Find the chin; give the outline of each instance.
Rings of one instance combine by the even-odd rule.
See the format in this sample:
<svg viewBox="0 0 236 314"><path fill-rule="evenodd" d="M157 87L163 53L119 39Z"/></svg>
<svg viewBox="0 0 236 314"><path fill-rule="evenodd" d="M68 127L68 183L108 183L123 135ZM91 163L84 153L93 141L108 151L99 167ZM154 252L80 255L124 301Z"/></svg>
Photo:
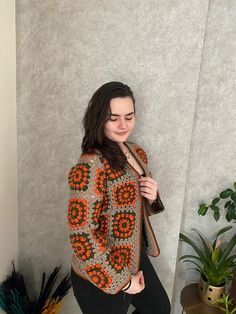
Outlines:
<svg viewBox="0 0 236 314"><path fill-rule="evenodd" d="M124 142L128 139L129 135L124 135L126 136L118 136L114 137L113 141L114 139L114 141L119 143L120 142Z"/></svg>

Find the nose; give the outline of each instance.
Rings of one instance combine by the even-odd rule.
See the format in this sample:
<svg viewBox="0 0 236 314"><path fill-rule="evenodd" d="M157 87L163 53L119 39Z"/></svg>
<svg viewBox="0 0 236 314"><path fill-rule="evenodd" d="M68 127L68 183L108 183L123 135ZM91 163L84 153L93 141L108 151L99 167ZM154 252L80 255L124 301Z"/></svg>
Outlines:
<svg viewBox="0 0 236 314"><path fill-rule="evenodd" d="M124 119L120 119L119 128L123 129L127 129L127 121Z"/></svg>

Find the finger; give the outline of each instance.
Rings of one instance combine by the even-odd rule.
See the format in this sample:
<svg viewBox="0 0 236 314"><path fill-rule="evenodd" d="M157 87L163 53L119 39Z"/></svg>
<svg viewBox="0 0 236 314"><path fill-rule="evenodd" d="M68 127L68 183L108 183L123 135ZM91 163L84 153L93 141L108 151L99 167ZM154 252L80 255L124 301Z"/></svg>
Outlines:
<svg viewBox="0 0 236 314"><path fill-rule="evenodd" d="M145 287L145 283L144 282L142 283L140 282L141 289L143 290Z"/></svg>
<svg viewBox="0 0 236 314"><path fill-rule="evenodd" d="M139 281L140 279L143 275L143 271L141 269L137 274L138 276Z"/></svg>
<svg viewBox="0 0 236 314"><path fill-rule="evenodd" d="M155 181L143 180L138 182L140 183L138 184L142 185L146 185L157 186L157 183Z"/></svg>
<svg viewBox="0 0 236 314"><path fill-rule="evenodd" d="M153 178L149 177L141 177L137 180L139 180L139 182L147 181L151 183L156 183L157 185L157 183Z"/></svg>
<svg viewBox="0 0 236 314"><path fill-rule="evenodd" d="M140 279L140 284L144 285L145 281L144 280L144 275L142 275Z"/></svg>
<svg viewBox="0 0 236 314"><path fill-rule="evenodd" d="M148 186L148 187L157 189L157 184L153 182L145 181L141 181L143 182L139 182L139 186L141 187L142 186Z"/></svg>
<svg viewBox="0 0 236 314"><path fill-rule="evenodd" d="M153 187L157 187L157 185L153 183L146 181L141 181L143 182L139 182L139 186L144 186Z"/></svg>
<svg viewBox="0 0 236 314"><path fill-rule="evenodd" d="M158 187L151 186L153 187L147 186L140 186L140 191L143 191L149 193L157 194L158 189L156 188Z"/></svg>
<svg viewBox="0 0 236 314"><path fill-rule="evenodd" d="M153 201L157 198L152 194L144 192L141 192L141 195L151 201Z"/></svg>
<svg viewBox="0 0 236 314"><path fill-rule="evenodd" d="M152 199L156 199L155 195L157 194L151 192L151 190L149 191L140 191L141 195L145 197L148 197Z"/></svg>
<svg viewBox="0 0 236 314"><path fill-rule="evenodd" d="M150 193L153 189L154 191L153 187L143 186L141 188L140 186L140 191L146 192Z"/></svg>
<svg viewBox="0 0 236 314"><path fill-rule="evenodd" d="M148 197L154 200L155 200L157 196L155 195L157 195L156 191L148 190L140 190L140 194L145 197Z"/></svg>
<svg viewBox="0 0 236 314"><path fill-rule="evenodd" d="M152 177L148 176L143 176L139 177L139 179L140 181L145 180L154 180Z"/></svg>

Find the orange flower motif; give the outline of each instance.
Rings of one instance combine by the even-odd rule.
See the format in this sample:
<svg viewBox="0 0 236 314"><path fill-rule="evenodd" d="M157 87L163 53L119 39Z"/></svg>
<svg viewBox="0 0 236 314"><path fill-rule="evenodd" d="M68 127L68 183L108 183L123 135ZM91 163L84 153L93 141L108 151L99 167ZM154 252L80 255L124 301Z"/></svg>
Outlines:
<svg viewBox="0 0 236 314"><path fill-rule="evenodd" d="M68 219L68 223L69 227L74 228L76 228L84 226L86 223L88 212L88 203L86 199L74 197L71 197L69 200Z"/></svg>
<svg viewBox="0 0 236 314"><path fill-rule="evenodd" d="M91 246L89 238L87 234L85 233L81 234L74 234L70 235L70 239L72 247L77 257L78 257L83 261L89 260L89 259L94 257L94 254L92 246Z"/></svg>
<svg viewBox="0 0 236 314"><path fill-rule="evenodd" d="M139 147L135 149L136 152L144 163L147 164L148 160L147 161L147 156L143 149Z"/></svg>
<svg viewBox="0 0 236 314"><path fill-rule="evenodd" d="M125 171L123 170L112 169L109 164L107 160L102 157L100 157L100 159L103 163L104 164L107 177L108 180L113 181L117 179L118 178L119 178L125 174Z"/></svg>
<svg viewBox="0 0 236 314"><path fill-rule="evenodd" d="M89 181L90 175L90 165L86 163L80 163L82 164L78 164L71 169L69 173L68 180L69 186L70 186L72 190L76 190L81 191L81 190L86 191L88 188Z"/></svg>
<svg viewBox="0 0 236 314"><path fill-rule="evenodd" d="M104 234L108 234L108 214L102 214L104 215L100 215L99 220L99 227L100 231L104 233Z"/></svg>
<svg viewBox="0 0 236 314"><path fill-rule="evenodd" d="M133 182L135 181L131 181L117 185L113 188L113 194L114 202L117 207L120 206L125 206L134 205L136 202L137 198L136 193L137 189L137 185Z"/></svg>
<svg viewBox="0 0 236 314"><path fill-rule="evenodd" d="M113 236L116 238L121 238L119 239L131 237L133 233L135 222L135 218L136 214L133 212L120 212L122 213L117 213L114 215L113 232Z"/></svg>
<svg viewBox="0 0 236 314"><path fill-rule="evenodd" d="M130 266L132 259L132 245L128 245L122 244L124 245L115 246L111 247L111 253L109 254L107 254L107 259L110 265L119 273L123 270L125 266L130 267Z"/></svg>
<svg viewBox="0 0 236 314"><path fill-rule="evenodd" d="M98 245L99 251L104 252L107 247L107 238L105 234L99 230L97 229L93 229L91 232L94 238Z"/></svg>
<svg viewBox="0 0 236 314"><path fill-rule="evenodd" d="M105 191L103 196L102 207L102 212L106 212L108 210L109 200L107 191Z"/></svg>
<svg viewBox="0 0 236 314"><path fill-rule="evenodd" d="M85 268L85 270L90 278L91 278L91 281L95 283L100 289L105 290L110 286L112 282L112 278L102 265L98 264L93 264L95 265L90 265Z"/></svg>
<svg viewBox="0 0 236 314"><path fill-rule="evenodd" d="M92 230L92 234L95 240L98 244L99 250L103 252L106 249L107 245L108 227L108 214L102 214L104 215L100 215L98 219L99 228Z"/></svg>
<svg viewBox="0 0 236 314"><path fill-rule="evenodd" d="M96 171L95 183L94 190L97 195L103 195L106 187L106 181L105 181L106 179L104 170L100 168L97 168Z"/></svg>
<svg viewBox="0 0 236 314"><path fill-rule="evenodd" d="M96 226L98 223L98 221L102 205L102 202L97 200L94 204L93 202L92 208L93 206L92 219L93 222Z"/></svg>

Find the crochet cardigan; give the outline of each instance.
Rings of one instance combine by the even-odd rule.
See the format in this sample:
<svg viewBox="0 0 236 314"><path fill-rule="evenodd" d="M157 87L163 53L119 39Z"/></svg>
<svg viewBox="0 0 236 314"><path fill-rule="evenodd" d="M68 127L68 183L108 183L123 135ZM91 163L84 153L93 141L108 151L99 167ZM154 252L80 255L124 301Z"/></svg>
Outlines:
<svg viewBox="0 0 236 314"><path fill-rule="evenodd" d="M72 269L80 276L88 280L100 289L109 294L115 294L125 287L130 280L132 274L136 274L139 270L142 229L143 224L148 244L147 249L147 254L151 256L158 256L160 251L153 231L148 216L158 213L164 209L158 193L156 201L150 206L147 200L140 195L138 179L140 176L134 168L127 163L124 170L115 170L111 168L108 162L99 152L90 154L81 154L78 163L70 170L68 178L71 193L70 194L68 213L68 224L70 232L70 242L73 250L72 261ZM133 143L125 143L144 171L144 176L151 176L148 166L147 156L143 149L139 146Z"/></svg>

